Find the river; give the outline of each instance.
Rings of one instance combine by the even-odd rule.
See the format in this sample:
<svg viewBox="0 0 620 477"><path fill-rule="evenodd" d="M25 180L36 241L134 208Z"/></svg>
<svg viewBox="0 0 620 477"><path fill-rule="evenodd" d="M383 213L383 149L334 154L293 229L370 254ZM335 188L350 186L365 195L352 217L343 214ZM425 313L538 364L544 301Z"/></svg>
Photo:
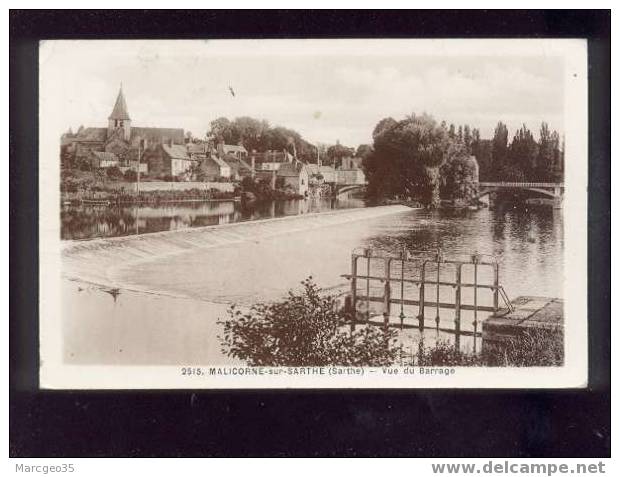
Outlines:
<svg viewBox="0 0 620 477"><path fill-rule="evenodd" d="M221 201L173 202L154 205L131 205L119 207L84 205L64 205L61 209L61 239L69 240L122 236L224 224L278 217L307 214L339 209L364 207L364 200L352 197L343 197L338 199L288 200L257 202L251 205L243 205L239 202L225 200Z"/></svg>
<svg viewBox="0 0 620 477"><path fill-rule="evenodd" d="M257 216L276 217L299 211L305 216L198 229L196 234L167 235L143 235L139 242L121 237L122 243L108 242L100 248L84 244L88 251L66 259L67 267L79 270L75 275L94 273L85 280L96 283L107 280L106 287L117 285L121 288L118 296L82 282L65 280L63 286L63 325L65 361L78 364L212 364L229 362L219 351L217 319L225 318L229 303L250 305L259 301L279 299L310 275L324 289L337 295L345 292L350 284L341 275L349 272L351 250L359 246L388 251L442 249L448 257L476 252L495 255L500 265L500 282L511 298L523 295L563 297L563 220L561 211L542 206L525 209L502 208L473 211L432 211L397 208L393 212L377 210L333 210L356 206L353 202L314 206L303 202L287 205L271 204ZM160 230L191 227L205 222L210 206L198 206L149 209L149 217L142 216L141 230L156 230L159 224L166 223ZM233 203L227 221L249 220ZM92 236L94 230L90 221L86 231L72 228L72 237ZM123 234L97 228L99 235L125 235L130 233L130 225ZM453 316L442 311L441 322L452 323ZM463 328L471 326L472 316L463 316ZM414 310L404 310L409 320L413 321ZM108 249L120 249L124 255L118 256ZM304 215L320 209L328 213ZM160 253L173 247L175 253Z"/></svg>

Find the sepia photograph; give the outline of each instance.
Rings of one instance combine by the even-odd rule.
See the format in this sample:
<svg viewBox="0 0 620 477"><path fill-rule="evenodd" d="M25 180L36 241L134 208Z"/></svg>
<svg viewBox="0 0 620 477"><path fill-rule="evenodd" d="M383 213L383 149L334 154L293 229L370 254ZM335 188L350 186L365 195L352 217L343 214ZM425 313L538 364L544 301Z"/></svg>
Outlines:
<svg viewBox="0 0 620 477"><path fill-rule="evenodd" d="M587 70L585 41L553 39L318 40L43 40L39 50L40 325L41 385L45 388L231 388L584 387L587 383L586 241L587 171Z"/></svg>

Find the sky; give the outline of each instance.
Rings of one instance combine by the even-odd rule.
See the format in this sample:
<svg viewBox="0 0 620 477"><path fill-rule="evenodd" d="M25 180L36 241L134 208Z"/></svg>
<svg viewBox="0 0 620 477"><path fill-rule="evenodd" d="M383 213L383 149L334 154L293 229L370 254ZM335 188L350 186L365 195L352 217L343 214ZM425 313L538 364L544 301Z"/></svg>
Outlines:
<svg viewBox="0 0 620 477"><path fill-rule="evenodd" d="M542 120L563 133L565 66L558 40L255 40L233 41L216 40L166 41L124 40L44 41L40 53L40 99L55 116L51 119L59 134L69 128L106 126L121 83L133 126L178 127L204 138L211 121L219 117L249 116L296 130L309 142L354 146L372 142L372 132L379 119L390 116L398 120L410 114L427 112L440 121L478 127L483 138L491 138L498 120L508 124L510 137L523 122L537 135Z"/></svg>

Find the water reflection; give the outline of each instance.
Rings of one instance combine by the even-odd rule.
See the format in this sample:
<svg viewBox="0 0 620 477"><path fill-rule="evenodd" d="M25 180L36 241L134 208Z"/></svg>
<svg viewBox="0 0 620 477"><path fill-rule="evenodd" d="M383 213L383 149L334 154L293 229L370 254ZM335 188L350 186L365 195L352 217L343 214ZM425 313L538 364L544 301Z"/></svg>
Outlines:
<svg viewBox="0 0 620 477"><path fill-rule="evenodd" d="M144 205L120 207L84 205L66 205L61 208L61 239L70 240L131 235L223 224L252 220L322 212L336 209L364 207L364 200L353 198L334 199L287 200L260 202L249 205L234 201L169 203L160 205Z"/></svg>

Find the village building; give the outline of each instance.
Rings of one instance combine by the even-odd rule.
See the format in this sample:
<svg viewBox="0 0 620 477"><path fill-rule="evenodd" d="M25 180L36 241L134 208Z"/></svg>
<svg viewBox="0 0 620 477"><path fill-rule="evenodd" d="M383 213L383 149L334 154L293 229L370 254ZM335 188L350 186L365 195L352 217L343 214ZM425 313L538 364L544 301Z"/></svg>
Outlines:
<svg viewBox="0 0 620 477"><path fill-rule="evenodd" d="M204 160L210 153L208 145L205 143L194 143L190 142L186 144L187 153L190 158L198 160Z"/></svg>
<svg viewBox="0 0 620 477"><path fill-rule="evenodd" d="M212 181L221 178L230 179L231 175L231 168L228 163L214 155L209 155L200 161L200 168L204 174L206 179Z"/></svg>
<svg viewBox="0 0 620 477"><path fill-rule="evenodd" d="M251 166L244 160L234 155L230 154L226 154L218 157L221 159L230 167L230 178L235 181L239 181L245 177L253 177L254 172Z"/></svg>
<svg viewBox="0 0 620 477"><path fill-rule="evenodd" d="M179 128L166 128L136 127L132 125L123 91L121 87L108 120L108 127L80 127L75 134L70 130L61 136L61 147L66 154L70 154L77 159L93 163L93 152L102 152L114 154L117 158L119 167L130 167L138 164L138 154L149 148L155 148L160 145L165 144L184 145L184 130Z"/></svg>
<svg viewBox="0 0 620 477"><path fill-rule="evenodd" d="M220 156L225 155L231 155L239 159L245 160L248 156L247 150L241 145L234 145L218 144L217 150Z"/></svg>
<svg viewBox="0 0 620 477"><path fill-rule="evenodd" d="M281 181L284 188L289 188L296 194L303 196L308 196L309 178L308 169L306 165L298 161L295 161L291 163L283 163L277 171L277 178Z"/></svg>
<svg viewBox="0 0 620 477"><path fill-rule="evenodd" d="M177 144L173 144L171 141L167 144L161 144L147 149L144 153L143 158L149 165L150 175L163 178L169 176L174 177L178 177L189 180L194 170L199 164L199 160L191 158L188 154L185 145Z"/></svg>
<svg viewBox="0 0 620 477"><path fill-rule="evenodd" d="M339 165L338 169L347 170L352 170L361 169L363 158L354 156L349 156L341 158L340 167Z"/></svg>
<svg viewBox="0 0 620 477"><path fill-rule="evenodd" d="M336 181L336 170L331 166L327 166L316 164L307 164L306 167L308 171L310 183L314 185L329 184L334 184Z"/></svg>
<svg viewBox="0 0 620 477"><path fill-rule="evenodd" d="M109 152L95 151L90 151L90 160L92 167L96 168L100 168L119 167L119 160L117 156L113 153Z"/></svg>
<svg viewBox="0 0 620 477"><path fill-rule="evenodd" d="M256 171L277 171L283 163L291 163L294 159L292 154L287 151L273 151L269 150L264 152L259 152L253 151L249 155L248 162L253 166Z"/></svg>

